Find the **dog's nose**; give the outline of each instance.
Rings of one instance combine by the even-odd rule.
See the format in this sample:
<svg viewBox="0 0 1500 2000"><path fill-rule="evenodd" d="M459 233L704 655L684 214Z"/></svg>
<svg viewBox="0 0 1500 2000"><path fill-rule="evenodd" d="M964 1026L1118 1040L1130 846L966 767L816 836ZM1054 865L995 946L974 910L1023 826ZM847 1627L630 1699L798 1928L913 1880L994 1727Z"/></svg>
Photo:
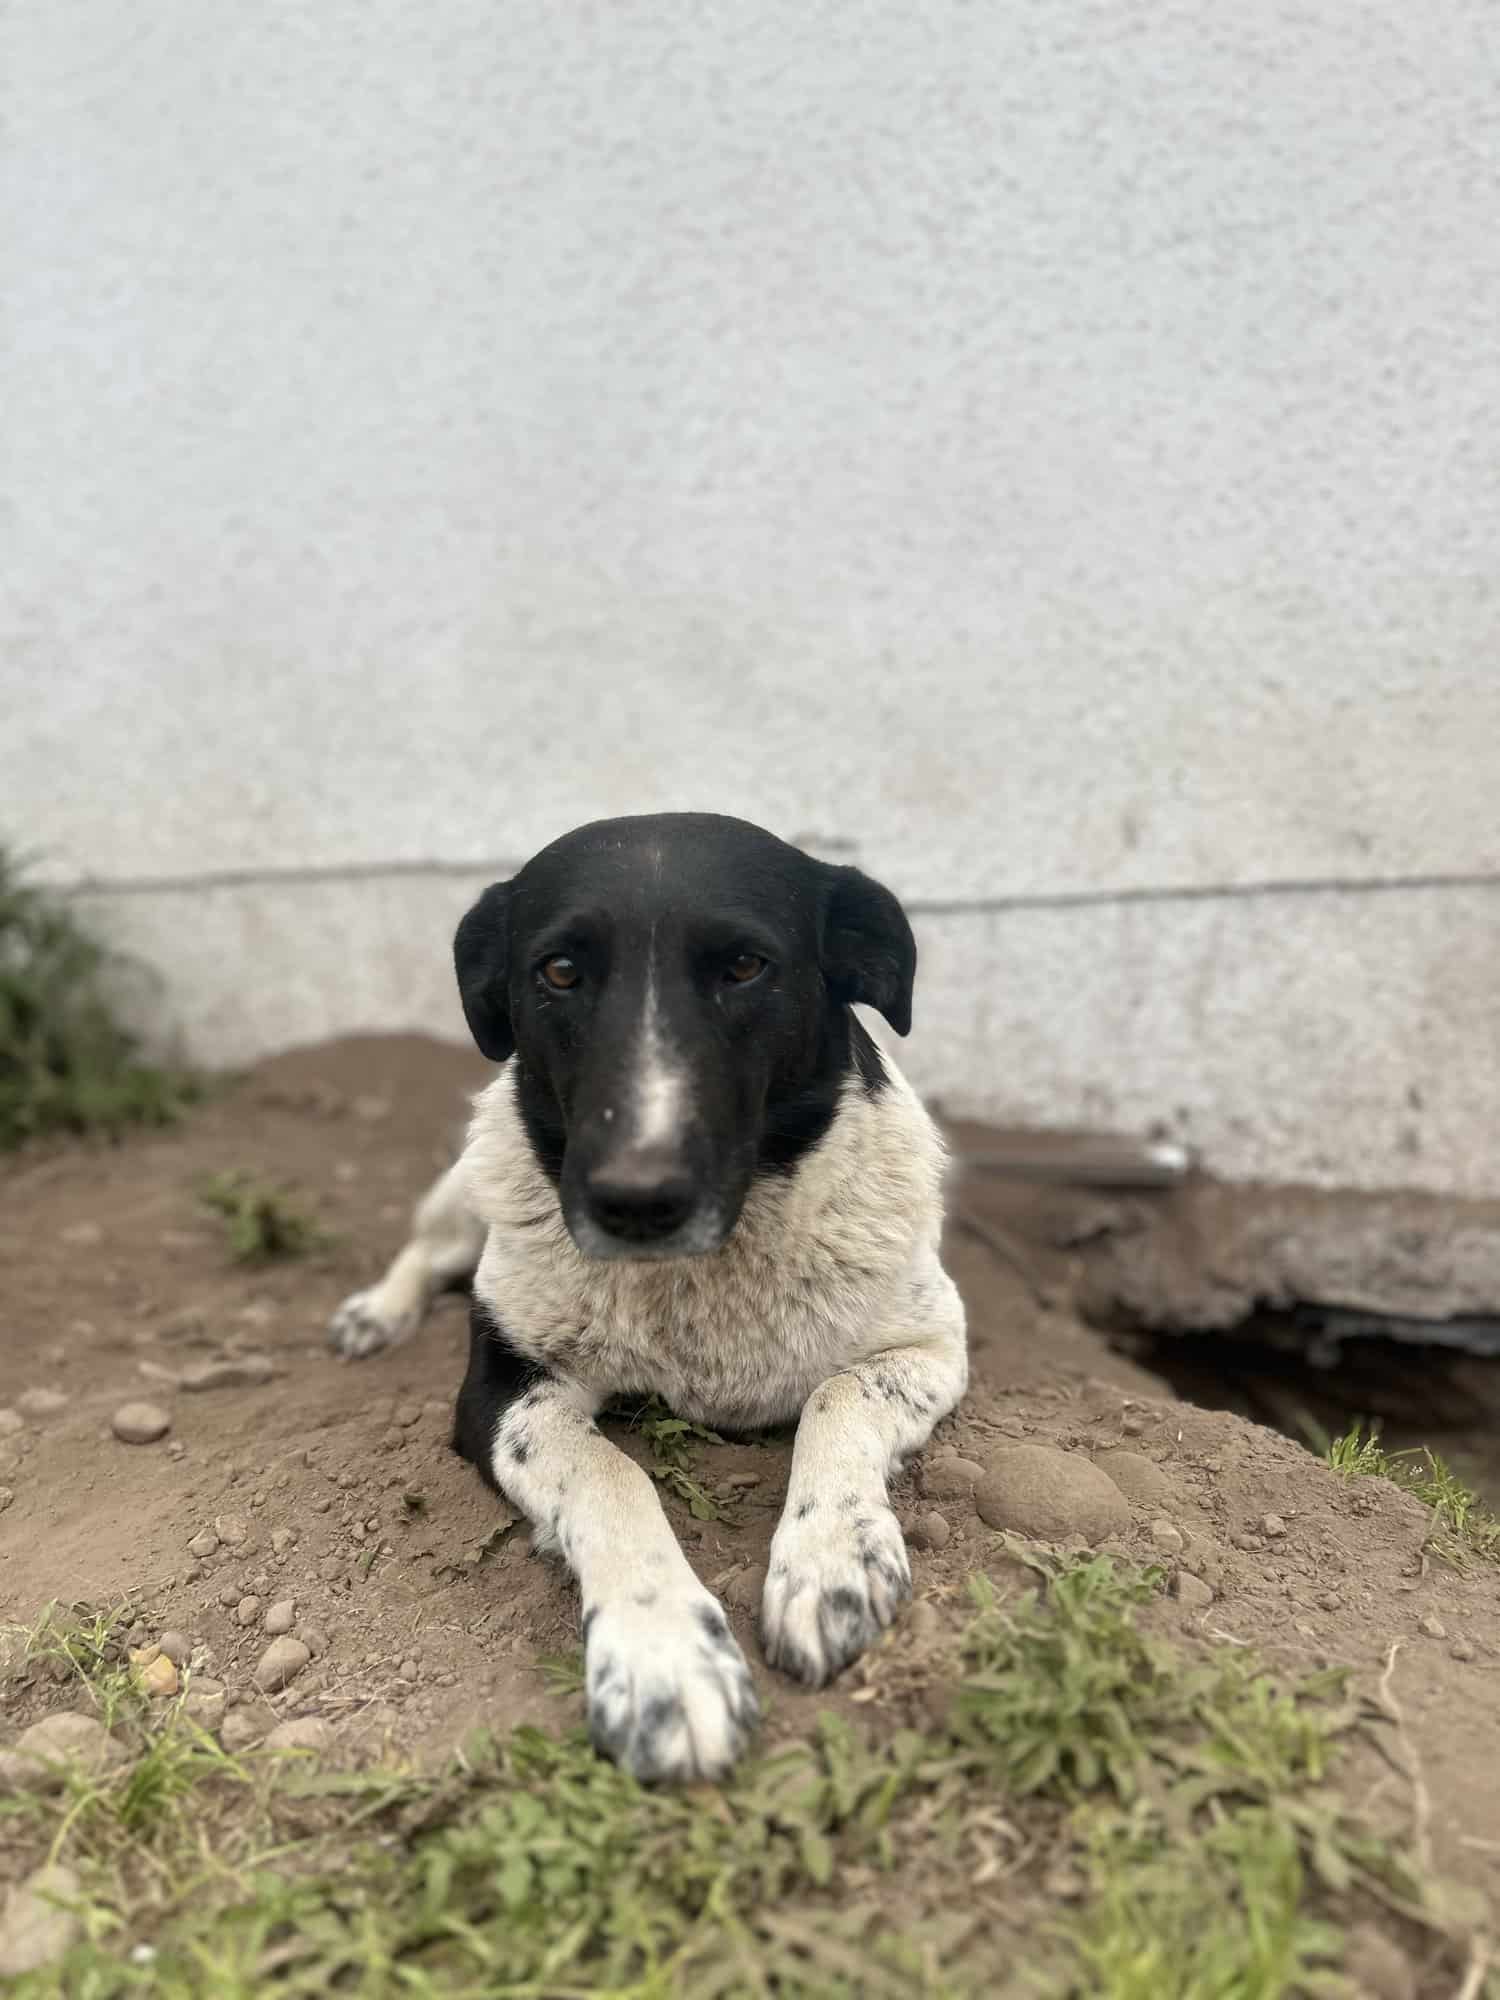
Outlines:
<svg viewBox="0 0 1500 2000"><path fill-rule="evenodd" d="M589 1212L599 1227L622 1241L649 1242L669 1237L684 1226L697 1206L698 1185L676 1160L649 1152L627 1153L598 1166L588 1177L586 1188Z"/></svg>

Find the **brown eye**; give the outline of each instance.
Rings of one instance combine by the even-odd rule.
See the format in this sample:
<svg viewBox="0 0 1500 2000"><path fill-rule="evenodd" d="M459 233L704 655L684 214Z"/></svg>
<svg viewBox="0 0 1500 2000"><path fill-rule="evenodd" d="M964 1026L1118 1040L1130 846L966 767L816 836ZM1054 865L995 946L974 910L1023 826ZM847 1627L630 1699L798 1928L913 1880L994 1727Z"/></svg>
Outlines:
<svg viewBox="0 0 1500 2000"><path fill-rule="evenodd" d="M726 966L726 978L730 983L747 984L759 977L766 968L767 962L761 955L747 952L739 955Z"/></svg>
<svg viewBox="0 0 1500 2000"><path fill-rule="evenodd" d="M540 968L540 974L545 983L556 991L567 991L577 986L582 976L574 961L563 955L556 955L544 961Z"/></svg>

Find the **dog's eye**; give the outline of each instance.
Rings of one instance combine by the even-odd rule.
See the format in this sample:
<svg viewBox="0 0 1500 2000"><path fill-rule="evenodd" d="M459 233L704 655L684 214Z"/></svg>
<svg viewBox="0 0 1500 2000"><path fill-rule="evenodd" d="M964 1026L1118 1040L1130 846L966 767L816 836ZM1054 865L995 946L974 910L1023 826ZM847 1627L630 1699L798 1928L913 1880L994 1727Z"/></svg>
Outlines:
<svg viewBox="0 0 1500 2000"><path fill-rule="evenodd" d="M565 991L577 986L582 976L574 961L564 955L554 955L543 962L539 969L543 981L554 990Z"/></svg>
<svg viewBox="0 0 1500 2000"><path fill-rule="evenodd" d="M765 971L767 963L765 958L755 953L747 952L736 956L726 967L725 976L730 983L741 984L751 983Z"/></svg>

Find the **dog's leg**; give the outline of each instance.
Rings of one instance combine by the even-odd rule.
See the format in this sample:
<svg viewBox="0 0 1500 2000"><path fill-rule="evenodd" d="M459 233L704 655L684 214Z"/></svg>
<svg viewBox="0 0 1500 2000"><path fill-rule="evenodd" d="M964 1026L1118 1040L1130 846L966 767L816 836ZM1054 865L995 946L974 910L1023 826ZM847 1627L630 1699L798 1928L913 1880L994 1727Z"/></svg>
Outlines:
<svg viewBox="0 0 1500 2000"><path fill-rule="evenodd" d="M772 1542L761 1612L761 1634L768 1661L808 1685L821 1685L862 1653L891 1621L912 1587L902 1532L886 1496L890 1473L925 1443L936 1422L957 1404L967 1383L967 1363L960 1312L957 1335L919 1346L890 1349L825 1381L807 1402L799 1423L785 1509Z"/></svg>
<svg viewBox="0 0 1500 2000"><path fill-rule="evenodd" d="M644 1781L690 1781L721 1776L747 1746L759 1719L751 1674L719 1604L697 1579L672 1532L650 1475L602 1436L593 1419L602 1397L517 1355L486 1306L476 1300L472 1316L471 1359L459 1400L454 1444L532 1523L535 1546L561 1555L581 1587L588 1725L594 1745Z"/></svg>
<svg viewBox="0 0 1500 2000"><path fill-rule="evenodd" d="M378 1283L345 1299L329 1324L328 1339L335 1351L349 1358L361 1358L408 1340L418 1329L435 1294L473 1275L484 1245L486 1230L469 1207L460 1163L449 1169L426 1193L415 1212L411 1237Z"/></svg>

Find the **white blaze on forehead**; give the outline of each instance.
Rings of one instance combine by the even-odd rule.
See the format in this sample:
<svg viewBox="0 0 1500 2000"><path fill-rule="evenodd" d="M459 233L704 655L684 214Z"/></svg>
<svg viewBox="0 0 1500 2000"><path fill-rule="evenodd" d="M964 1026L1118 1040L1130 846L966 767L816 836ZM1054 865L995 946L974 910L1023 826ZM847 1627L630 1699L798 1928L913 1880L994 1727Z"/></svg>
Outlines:
<svg viewBox="0 0 1500 2000"><path fill-rule="evenodd" d="M633 1098L633 1139L641 1146L661 1145L675 1136L683 1117L686 1079L680 1064L674 1062L663 1035L656 981L655 932L653 928L647 967L641 1036L637 1051Z"/></svg>

